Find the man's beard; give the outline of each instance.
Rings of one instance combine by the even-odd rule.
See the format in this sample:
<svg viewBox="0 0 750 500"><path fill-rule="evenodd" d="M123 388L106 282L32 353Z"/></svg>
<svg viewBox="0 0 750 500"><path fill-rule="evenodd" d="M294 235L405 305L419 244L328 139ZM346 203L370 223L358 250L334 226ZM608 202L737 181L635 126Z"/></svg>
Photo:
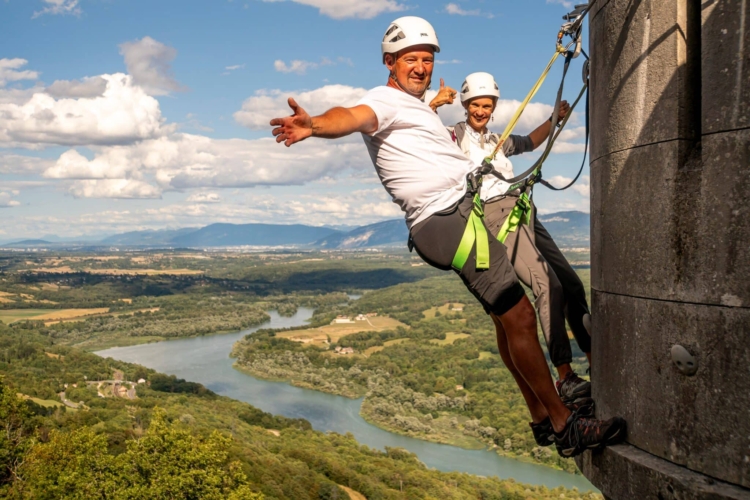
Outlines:
<svg viewBox="0 0 750 500"><path fill-rule="evenodd" d="M407 78L407 81L402 83L396 79L396 83L405 91L413 96L420 98L423 98L425 93L430 87L431 82L431 78L428 76L422 84L416 84L412 83L410 79Z"/></svg>

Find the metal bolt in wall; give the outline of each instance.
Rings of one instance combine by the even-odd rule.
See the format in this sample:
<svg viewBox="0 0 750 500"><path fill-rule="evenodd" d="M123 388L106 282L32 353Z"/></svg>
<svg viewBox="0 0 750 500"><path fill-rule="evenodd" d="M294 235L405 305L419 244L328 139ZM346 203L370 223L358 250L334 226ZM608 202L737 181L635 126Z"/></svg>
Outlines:
<svg viewBox="0 0 750 500"><path fill-rule="evenodd" d="M695 375L698 369L698 363L694 356L685 348L680 345L674 345L671 349L671 355L673 363L679 371L685 375L690 376Z"/></svg>

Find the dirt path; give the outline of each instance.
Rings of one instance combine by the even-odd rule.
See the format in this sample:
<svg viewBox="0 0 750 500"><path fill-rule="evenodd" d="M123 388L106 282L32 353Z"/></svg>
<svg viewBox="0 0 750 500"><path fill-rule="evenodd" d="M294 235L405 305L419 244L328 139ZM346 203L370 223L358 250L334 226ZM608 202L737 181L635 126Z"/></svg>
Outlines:
<svg viewBox="0 0 750 500"><path fill-rule="evenodd" d="M342 485L338 485L339 487L345 491L349 496L351 500L368 500L365 496L360 493L353 490L352 489Z"/></svg>

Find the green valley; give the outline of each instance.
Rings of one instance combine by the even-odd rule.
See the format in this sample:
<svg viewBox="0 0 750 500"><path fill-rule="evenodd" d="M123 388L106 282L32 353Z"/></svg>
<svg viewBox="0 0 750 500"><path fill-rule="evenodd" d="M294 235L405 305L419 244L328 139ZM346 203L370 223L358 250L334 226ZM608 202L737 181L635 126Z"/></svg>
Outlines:
<svg viewBox="0 0 750 500"><path fill-rule="evenodd" d="M366 420L393 432L469 448L491 447L501 454L571 471L574 465L532 445L527 411L497 353L488 319L454 277L412 264L419 261L407 254L323 253L191 255L141 252L130 255L63 255L52 259L20 254L0 255L0 377L0 418L10 431L0 438L0 496L11 498L92 498L403 499L505 499L602 498L598 495L429 469L408 451L394 447L381 451L359 444L351 434L317 432L305 420L275 416L242 402L218 395L200 384L87 352L104 348L241 330L265 322L269 311L291 317L300 306L315 309L308 329L261 330L234 345L236 367L249 374L348 397L365 397L361 411ZM95 314L50 320L39 311L99 309ZM108 269L159 268L159 274L91 273L98 264ZM5 323L2 312L22 310L29 314ZM171 274L170 268L202 271ZM347 294L363 294L357 301Z"/></svg>

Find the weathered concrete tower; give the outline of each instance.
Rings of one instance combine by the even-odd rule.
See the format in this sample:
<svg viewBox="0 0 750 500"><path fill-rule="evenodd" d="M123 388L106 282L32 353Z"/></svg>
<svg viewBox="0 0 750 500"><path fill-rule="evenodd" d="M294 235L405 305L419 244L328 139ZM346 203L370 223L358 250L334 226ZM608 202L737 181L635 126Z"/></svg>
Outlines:
<svg viewBox="0 0 750 500"><path fill-rule="evenodd" d="M594 342L593 389L600 416L622 415L629 423L628 443L594 455L587 453L579 462L585 475L611 500L750 498L750 0L596 0L590 13L591 57L592 294Z"/></svg>

